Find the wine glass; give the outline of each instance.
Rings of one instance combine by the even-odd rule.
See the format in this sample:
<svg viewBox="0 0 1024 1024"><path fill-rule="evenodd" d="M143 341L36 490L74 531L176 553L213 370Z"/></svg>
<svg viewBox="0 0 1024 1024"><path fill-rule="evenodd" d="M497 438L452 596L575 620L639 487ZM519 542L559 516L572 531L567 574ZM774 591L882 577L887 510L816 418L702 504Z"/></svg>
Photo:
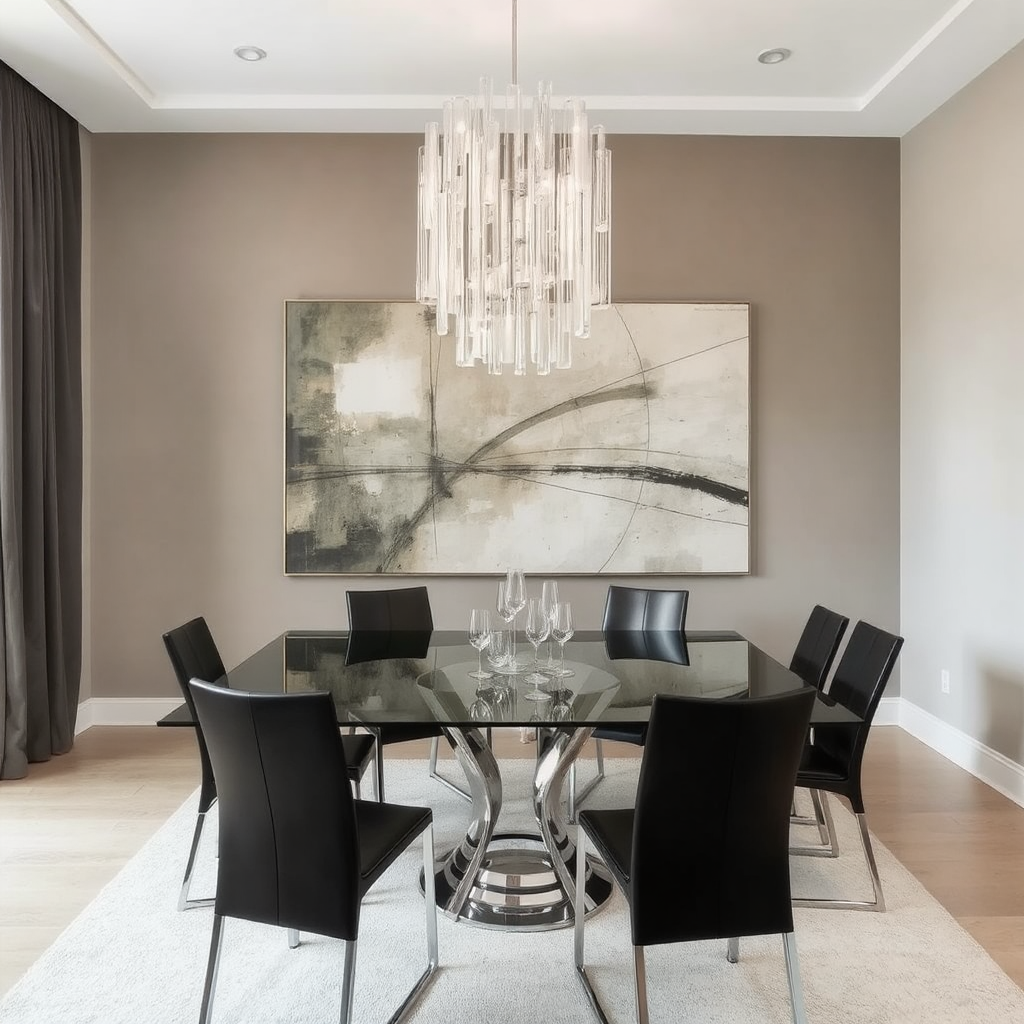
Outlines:
<svg viewBox="0 0 1024 1024"><path fill-rule="evenodd" d="M510 624L510 641L509 668L517 671L520 667L516 658L516 619L520 611L526 607L526 592L524 576L522 570L514 569L509 569L504 580L499 582L498 595L498 611L504 620Z"/></svg>
<svg viewBox="0 0 1024 1024"><path fill-rule="evenodd" d="M547 580L543 582L541 602L550 621L553 617L554 608L558 601L558 585L556 580ZM548 643L548 657L545 669L554 670L556 666L553 654L554 639L549 634Z"/></svg>
<svg viewBox="0 0 1024 1024"><path fill-rule="evenodd" d="M552 624L552 636L560 647L561 662L559 668L556 672L557 677L562 678L576 674L573 670L565 668L564 659L564 651L565 643L574 635L574 629L571 606L569 602L559 602L555 607L554 618Z"/></svg>
<svg viewBox="0 0 1024 1024"><path fill-rule="evenodd" d="M539 655L539 645L550 635L551 627L551 622L544 609L541 601L535 598L530 598L528 604L526 626L526 637L535 650L534 671L527 677L527 681L533 684L534 689L523 694L525 699L536 701L549 699L550 695L540 690L540 684L546 681L546 677L540 672Z"/></svg>
<svg viewBox="0 0 1024 1024"><path fill-rule="evenodd" d="M471 611L468 635L470 644L478 651L478 671L468 673L469 677L481 680L493 678L493 673L484 671L482 664L483 651L489 644L491 639L490 614L488 609L476 608Z"/></svg>

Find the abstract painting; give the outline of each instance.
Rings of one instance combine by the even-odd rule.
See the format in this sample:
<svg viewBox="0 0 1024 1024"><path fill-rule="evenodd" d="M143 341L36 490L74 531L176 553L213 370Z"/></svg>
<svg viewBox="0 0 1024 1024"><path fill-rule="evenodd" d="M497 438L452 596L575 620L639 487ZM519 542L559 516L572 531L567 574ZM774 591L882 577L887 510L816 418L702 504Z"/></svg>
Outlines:
<svg viewBox="0 0 1024 1024"><path fill-rule="evenodd" d="M458 368L452 338L436 335L432 310L412 302L290 300L285 303L285 573L290 574L495 574L513 565L533 574L728 574L749 572L749 305L742 303L620 303L594 313L590 338L573 340L573 366L544 376L488 375L484 367Z"/></svg>

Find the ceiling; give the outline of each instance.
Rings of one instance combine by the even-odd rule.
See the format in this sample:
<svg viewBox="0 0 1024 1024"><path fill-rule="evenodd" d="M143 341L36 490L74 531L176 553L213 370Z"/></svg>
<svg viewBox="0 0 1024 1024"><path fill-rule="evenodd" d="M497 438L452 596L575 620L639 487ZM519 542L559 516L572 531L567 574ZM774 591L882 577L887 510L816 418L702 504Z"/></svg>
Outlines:
<svg viewBox="0 0 1024 1024"><path fill-rule="evenodd" d="M512 78L512 0L0 0L0 57L93 132L237 131L420 132L448 95L476 93L480 76L491 76L499 93ZM529 94L541 78L551 80L556 96L583 96L592 124L603 123L609 132L901 136L1024 38L1024 0L624 0L518 0L518 80ZM777 46L793 51L787 62L767 66L756 61L758 52ZM266 60L245 63L232 53L241 44L265 49Z"/></svg>

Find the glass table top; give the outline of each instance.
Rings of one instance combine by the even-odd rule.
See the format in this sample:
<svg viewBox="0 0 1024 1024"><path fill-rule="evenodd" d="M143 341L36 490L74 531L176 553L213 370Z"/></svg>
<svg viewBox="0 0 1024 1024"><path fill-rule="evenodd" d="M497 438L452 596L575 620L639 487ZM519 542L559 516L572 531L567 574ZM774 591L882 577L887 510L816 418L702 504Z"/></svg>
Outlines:
<svg viewBox="0 0 1024 1024"><path fill-rule="evenodd" d="M530 677L535 653L529 644L519 644L518 655L527 668L516 674L495 673L491 679L477 680L469 674L477 670L477 654L462 632L349 634L345 631L290 631L276 638L227 674L225 681L230 688L271 693L327 690L334 699L339 724L439 724L457 726L560 724L594 726L638 724L648 720L654 695L660 693L717 699L776 694L805 686L800 678L738 634L727 632L689 632L685 638L675 634L578 632L565 646L565 667L573 673L563 678L545 677L538 688L550 696L532 701L524 695L537 689ZM816 726L858 723L858 716L819 693L810 721ZM193 724L184 705L163 720L162 724ZM541 663L547 661L543 644Z"/></svg>

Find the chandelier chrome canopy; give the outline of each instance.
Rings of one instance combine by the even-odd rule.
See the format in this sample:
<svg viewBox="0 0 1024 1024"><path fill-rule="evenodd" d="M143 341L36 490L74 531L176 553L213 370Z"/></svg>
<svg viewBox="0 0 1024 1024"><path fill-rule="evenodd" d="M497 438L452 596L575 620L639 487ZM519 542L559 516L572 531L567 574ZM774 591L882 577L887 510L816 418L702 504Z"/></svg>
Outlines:
<svg viewBox="0 0 1024 1024"><path fill-rule="evenodd" d="M510 365L521 375L531 363L539 375L571 366L573 337L589 338L592 308L604 308L610 303L610 214L611 158L601 125L591 130L583 100L568 99L562 112L552 111L551 84L541 83L531 108L524 104L517 81L517 3L512 1L513 83L507 88L503 131L493 104L491 80L482 78L478 98L456 97L444 103L441 123L428 123L419 156L416 301L436 308L436 325L439 336L454 330L457 366L472 366L481 361L493 375Z"/></svg>

